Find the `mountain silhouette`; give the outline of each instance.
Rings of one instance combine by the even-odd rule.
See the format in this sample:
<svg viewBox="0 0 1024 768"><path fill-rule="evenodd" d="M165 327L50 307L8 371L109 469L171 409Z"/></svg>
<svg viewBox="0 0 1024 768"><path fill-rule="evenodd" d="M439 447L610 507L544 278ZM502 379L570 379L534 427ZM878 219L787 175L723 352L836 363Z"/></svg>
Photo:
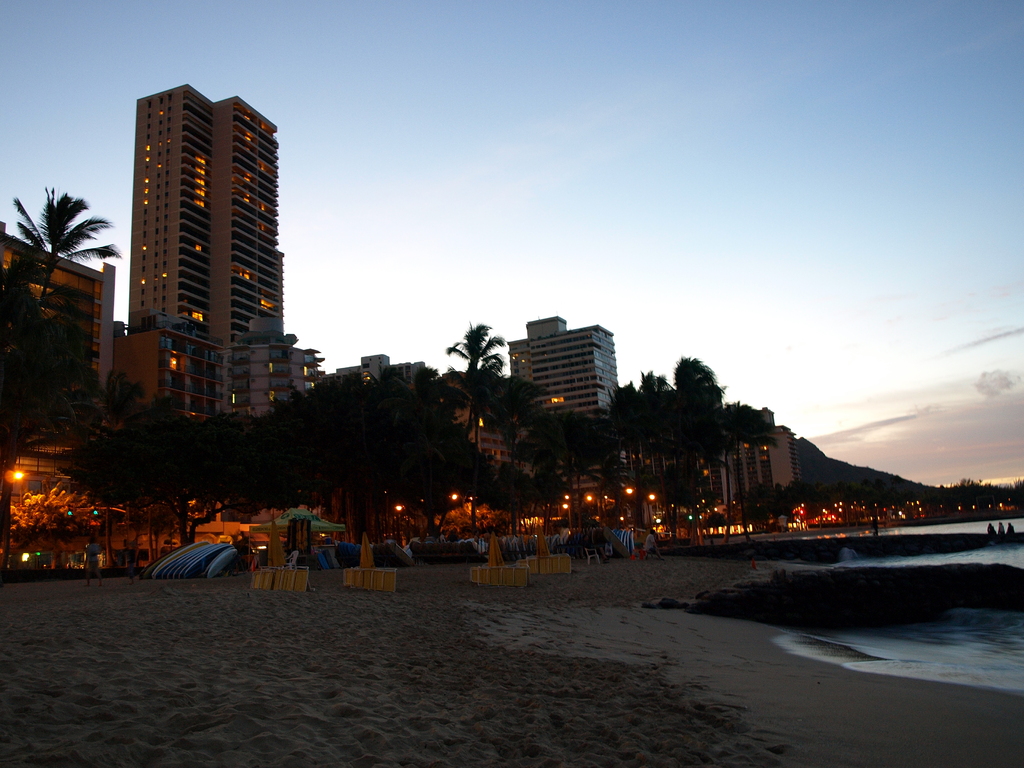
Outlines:
<svg viewBox="0 0 1024 768"><path fill-rule="evenodd" d="M872 483L880 479L887 484L905 484L911 487L924 488L928 486L901 478L897 475L867 467L862 467L829 457L806 438L797 438L796 443L801 470L801 478L803 482L813 484L817 483L832 484L840 482L853 483L861 483L865 481Z"/></svg>

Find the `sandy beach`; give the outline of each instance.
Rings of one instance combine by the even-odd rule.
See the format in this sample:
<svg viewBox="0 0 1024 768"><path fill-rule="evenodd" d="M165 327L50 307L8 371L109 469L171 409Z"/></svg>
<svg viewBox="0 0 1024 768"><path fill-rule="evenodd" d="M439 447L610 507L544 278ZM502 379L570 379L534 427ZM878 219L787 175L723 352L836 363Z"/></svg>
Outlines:
<svg viewBox="0 0 1024 768"><path fill-rule="evenodd" d="M249 592L247 577L169 582L106 580L102 588L73 582L8 585L0 594L0 765L145 766L613 766L624 765L823 766L1019 766L1024 752L1024 697L957 686L865 674L787 654L771 641L780 631L753 623L640 608L640 602L665 596L682 599L753 576L746 564L677 558L662 562L616 561L606 565L575 564L571 576L538 577L528 589L476 587L468 581L468 566L429 566L399 571L399 592L388 594L345 590L339 571L312 573L313 593Z"/></svg>

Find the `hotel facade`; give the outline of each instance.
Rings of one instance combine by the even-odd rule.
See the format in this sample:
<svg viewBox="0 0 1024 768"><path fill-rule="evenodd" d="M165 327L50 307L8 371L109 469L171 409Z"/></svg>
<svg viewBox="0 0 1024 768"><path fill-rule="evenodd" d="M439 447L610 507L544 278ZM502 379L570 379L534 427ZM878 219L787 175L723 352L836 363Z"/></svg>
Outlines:
<svg viewBox="0 0 1024 768"><path fill-rule="evenodd" d="M201 336L228 346L249 329L249 320L266 317L283 318L282 254L278 249L278 148L276 126L238 97L212 102L188 84L142 98L137 101L129 301L130 326L136 326L133 315L152 310L187 319Z"/></svg>
<svg viewBox="0 0 1024 768"><path fill-rule="evenodd" d="M568 331L565 319L557 316L527 323L527 338L509 343L510 367L512 374L544 387L546 395L541 402L545 408L556 411L571 410L591 416L597 416L610 407L613 395L618 385L613 333L598 325Z"/></svg>

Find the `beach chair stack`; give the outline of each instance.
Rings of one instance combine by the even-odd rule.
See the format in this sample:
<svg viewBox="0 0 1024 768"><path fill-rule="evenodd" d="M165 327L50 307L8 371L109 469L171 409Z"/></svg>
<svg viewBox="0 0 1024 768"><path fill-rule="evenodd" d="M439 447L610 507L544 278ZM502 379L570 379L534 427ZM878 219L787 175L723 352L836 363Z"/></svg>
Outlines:
<svg viewBox="0 0 1024 768"><path fill-rule="evenodd" d="M396 592L397 569L375 568L372 548L367 533L364 532L360 554L360 566L356 568L348 568L343 571L344 586L377 591Z"/></svg>
<svg viewBox="0 0 1024 768"><path fill-rule="evenodd" d="M303 592L307 591L309 585L308 580L309 568L297 566L297 550L286 563L283 549L276 526L272 521L271 526L268 556L268 567L261 567L253 571L251 575L250 588L260 590L295 591Z"/></svg>
<svg viewBox="0 0 1024 768"><path fill-rule="evenodd" d="M472 566L470 576L471 582L480 585L526 587L529 583L530 568L523 564L506 565L501 555L500 546L496 536L492 533L489 545L488 566Z"/></svg>
<svg viewBox="0 0 1024 768"><path fill-rule="evenodd" d="M567 554L552 555L548 547L546 537L540 533L537 537L537 555L525 558L525 562L531 574L538 575L544 575L566 573L571 573L571 557Z"/></svg>

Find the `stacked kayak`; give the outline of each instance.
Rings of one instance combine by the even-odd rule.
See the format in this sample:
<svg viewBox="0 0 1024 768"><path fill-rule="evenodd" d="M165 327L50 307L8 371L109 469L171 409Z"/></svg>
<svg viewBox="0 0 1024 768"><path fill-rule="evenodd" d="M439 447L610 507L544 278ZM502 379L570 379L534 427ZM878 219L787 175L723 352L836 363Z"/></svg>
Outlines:
<svg viewBox="0 0 1024 768"><path fill-rule="evenodd" d="M197 542L177 549L160 558L142 572L141 578L166 579L193 578L204 577L213 578L232 568L238 556L237 551L232 544L211 544L207 542Z"/></svg>

